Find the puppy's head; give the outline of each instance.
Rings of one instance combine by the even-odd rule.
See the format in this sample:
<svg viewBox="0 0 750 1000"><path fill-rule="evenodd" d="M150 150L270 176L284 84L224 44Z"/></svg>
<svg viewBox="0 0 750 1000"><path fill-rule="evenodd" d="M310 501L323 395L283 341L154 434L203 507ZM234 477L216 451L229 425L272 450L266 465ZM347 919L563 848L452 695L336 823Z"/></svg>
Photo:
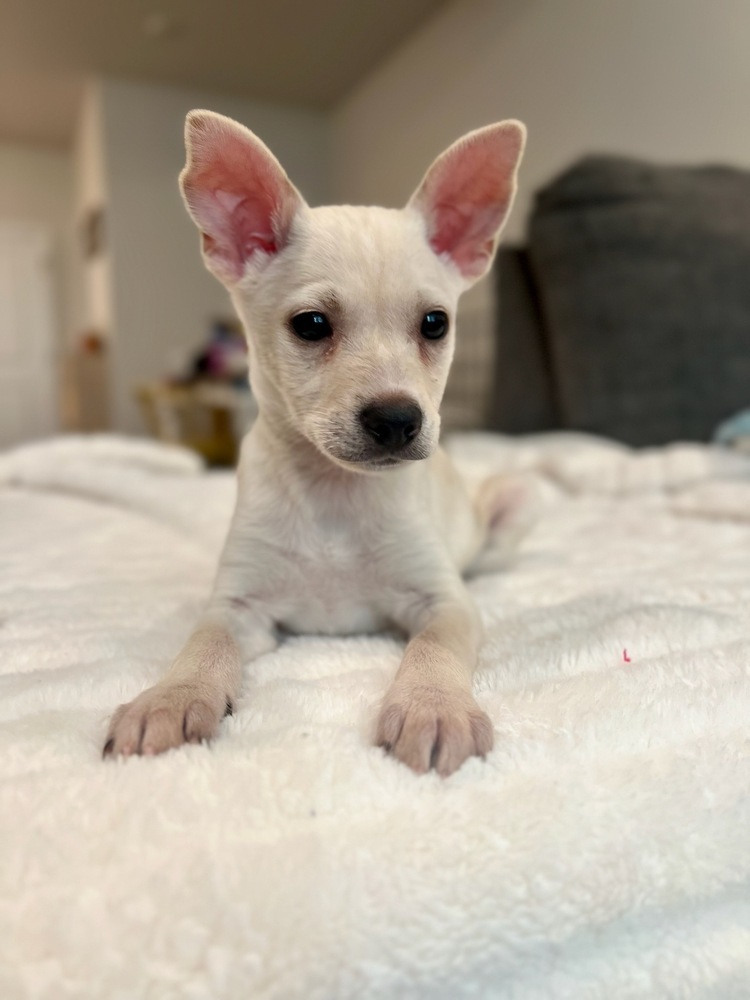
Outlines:
<svg viewBox="0 0 750 1000"><path fill-rule="evenodd" d="M440 405L454 348L456 306L460 294L488 270L513 199L526 130L519 122L506 121L467 134L436 159L404 210L342 206L310 209L267 147L244 126L208 111L193 111L186 120L187 164L179 179L187 208L202 234L202 251L208 269L227 287L247 330L253 388L266 419L302 434L330 459L346 467L372 472L426 457L437 447Z"/></svg>

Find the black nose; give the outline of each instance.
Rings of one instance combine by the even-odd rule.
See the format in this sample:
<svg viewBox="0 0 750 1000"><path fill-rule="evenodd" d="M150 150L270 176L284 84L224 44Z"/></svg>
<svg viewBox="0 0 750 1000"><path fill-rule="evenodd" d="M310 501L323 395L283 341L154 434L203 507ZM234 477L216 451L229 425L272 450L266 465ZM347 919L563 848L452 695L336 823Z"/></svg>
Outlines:
<svg viewBox="0 0 750 1000"><path fill-rule="evenodd" d="M366 406L360 413L360 421L368 435L380 446L392 452L397 452L417 436L422 426L422 411L417 404L407 399L394 399Z"/></svg>

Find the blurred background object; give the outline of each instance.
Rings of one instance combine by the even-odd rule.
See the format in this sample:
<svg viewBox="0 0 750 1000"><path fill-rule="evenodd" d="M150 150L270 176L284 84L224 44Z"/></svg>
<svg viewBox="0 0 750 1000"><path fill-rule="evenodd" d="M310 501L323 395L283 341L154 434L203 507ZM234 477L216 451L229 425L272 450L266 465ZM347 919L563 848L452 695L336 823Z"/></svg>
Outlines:
<svg viewBox="0 0 750 1000"><path fill-rule="evenodd" d="M153 436L167 443L183 444L194 449L212 466L233 465L237 458L241 437L257 414L248 379L247 348L241 324L234 318L214 320L206 343L190 359L186 368L166 378L138 386L136 395L140 403L146 426Z"/></svg>
<svg viewBox="0 0 750 1000"><path fill-rule="evenodd" d="M679 438L708 441L726 416L747 406L750 392L750 172L726 167L668 167L612 156L583 158L539 192L530 218L527 248L503 249L497 266L499 313L497 323L498 351L488 427L524 432L554 429L582 429L638 446L664 444Z"/></svg>
<svg viewBox="0 0 750 1000"><path fill-rule="evenodd" d="M204 348L211 323L231 310L226 293L203 269L195 233L181 205L175 179L183 163L183 115L193 107L209 107L245 122L267 142L310 202L404 204L434 155L467 129L510 116L526 121L530 134L518 201L505 235L508 247L494 274L469 294L462 305L455 365L443 408L447 428L487 427L512 432L563 426L609 434L634 443L711 436L717 425L750 404L750 315L741 278L746 265L750 145L745 98L750 91L750 6L743 0L710 5L701 0L358 0L207 2L196 0L103 4L90 0L0 0L0 446L68 429L164 434L154 415L156 386L196 397L203 388L174 385ZM646 186L638 191L616 171L596 177L586 165L591 155L622 158ZM253 411L230 404L218 423L235 436ZM701 186L681 168L731 167ZM573 196L578 224L559 229ZM671 211L672 240L660 228ZM224 401L240 398L224 385ZM712 222L715 207L727 225ZM652 196L662 207L649 215Z"/></svg>

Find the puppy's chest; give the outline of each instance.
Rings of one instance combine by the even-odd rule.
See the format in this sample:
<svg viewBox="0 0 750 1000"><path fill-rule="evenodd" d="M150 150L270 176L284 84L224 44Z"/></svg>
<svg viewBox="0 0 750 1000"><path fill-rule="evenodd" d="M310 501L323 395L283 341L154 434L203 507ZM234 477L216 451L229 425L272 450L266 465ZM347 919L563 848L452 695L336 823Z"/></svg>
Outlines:
<svg viewBox="0 0 750 1000"><path fill-rule="evenodd" d="M387 621L382 604L383 580L388 572L374 551L373 542L360 531L335 526L324 529L291 532L285 545L277 546L267 599L270 611L279 625L294 632L304 632L340 634L373 631L386 627Z"/></svg>

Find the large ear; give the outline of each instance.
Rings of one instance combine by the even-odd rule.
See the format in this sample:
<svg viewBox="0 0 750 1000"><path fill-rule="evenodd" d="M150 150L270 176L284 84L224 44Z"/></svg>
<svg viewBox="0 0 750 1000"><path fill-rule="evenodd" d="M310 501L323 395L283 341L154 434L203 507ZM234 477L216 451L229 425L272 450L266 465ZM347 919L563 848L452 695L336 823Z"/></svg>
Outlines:
<svg viewBox="0 0 750 1000"><path fill-rule="evenodd" d="M428 240L434 251L454 264L468 283L473 283L489 269L495 253L500 232L511 208L516 190L516 175L525 143L526 129L519 121L508 120L473 131L461 138L436 159L409 202L409 206L418 210L425 220Z"/></svg>
<svg viewBox="0 0 750 1000"><path fill-rule="evenodd" d="M250 131L233 120L209 111L195 110L187 115L185 131L187 163L180 175L180 187L189 213L202 233L202 250L207 267L225 284L232 285L242 277L249 262L259 264L284 247L294 215L305 202L269 149Z"/></svg>

